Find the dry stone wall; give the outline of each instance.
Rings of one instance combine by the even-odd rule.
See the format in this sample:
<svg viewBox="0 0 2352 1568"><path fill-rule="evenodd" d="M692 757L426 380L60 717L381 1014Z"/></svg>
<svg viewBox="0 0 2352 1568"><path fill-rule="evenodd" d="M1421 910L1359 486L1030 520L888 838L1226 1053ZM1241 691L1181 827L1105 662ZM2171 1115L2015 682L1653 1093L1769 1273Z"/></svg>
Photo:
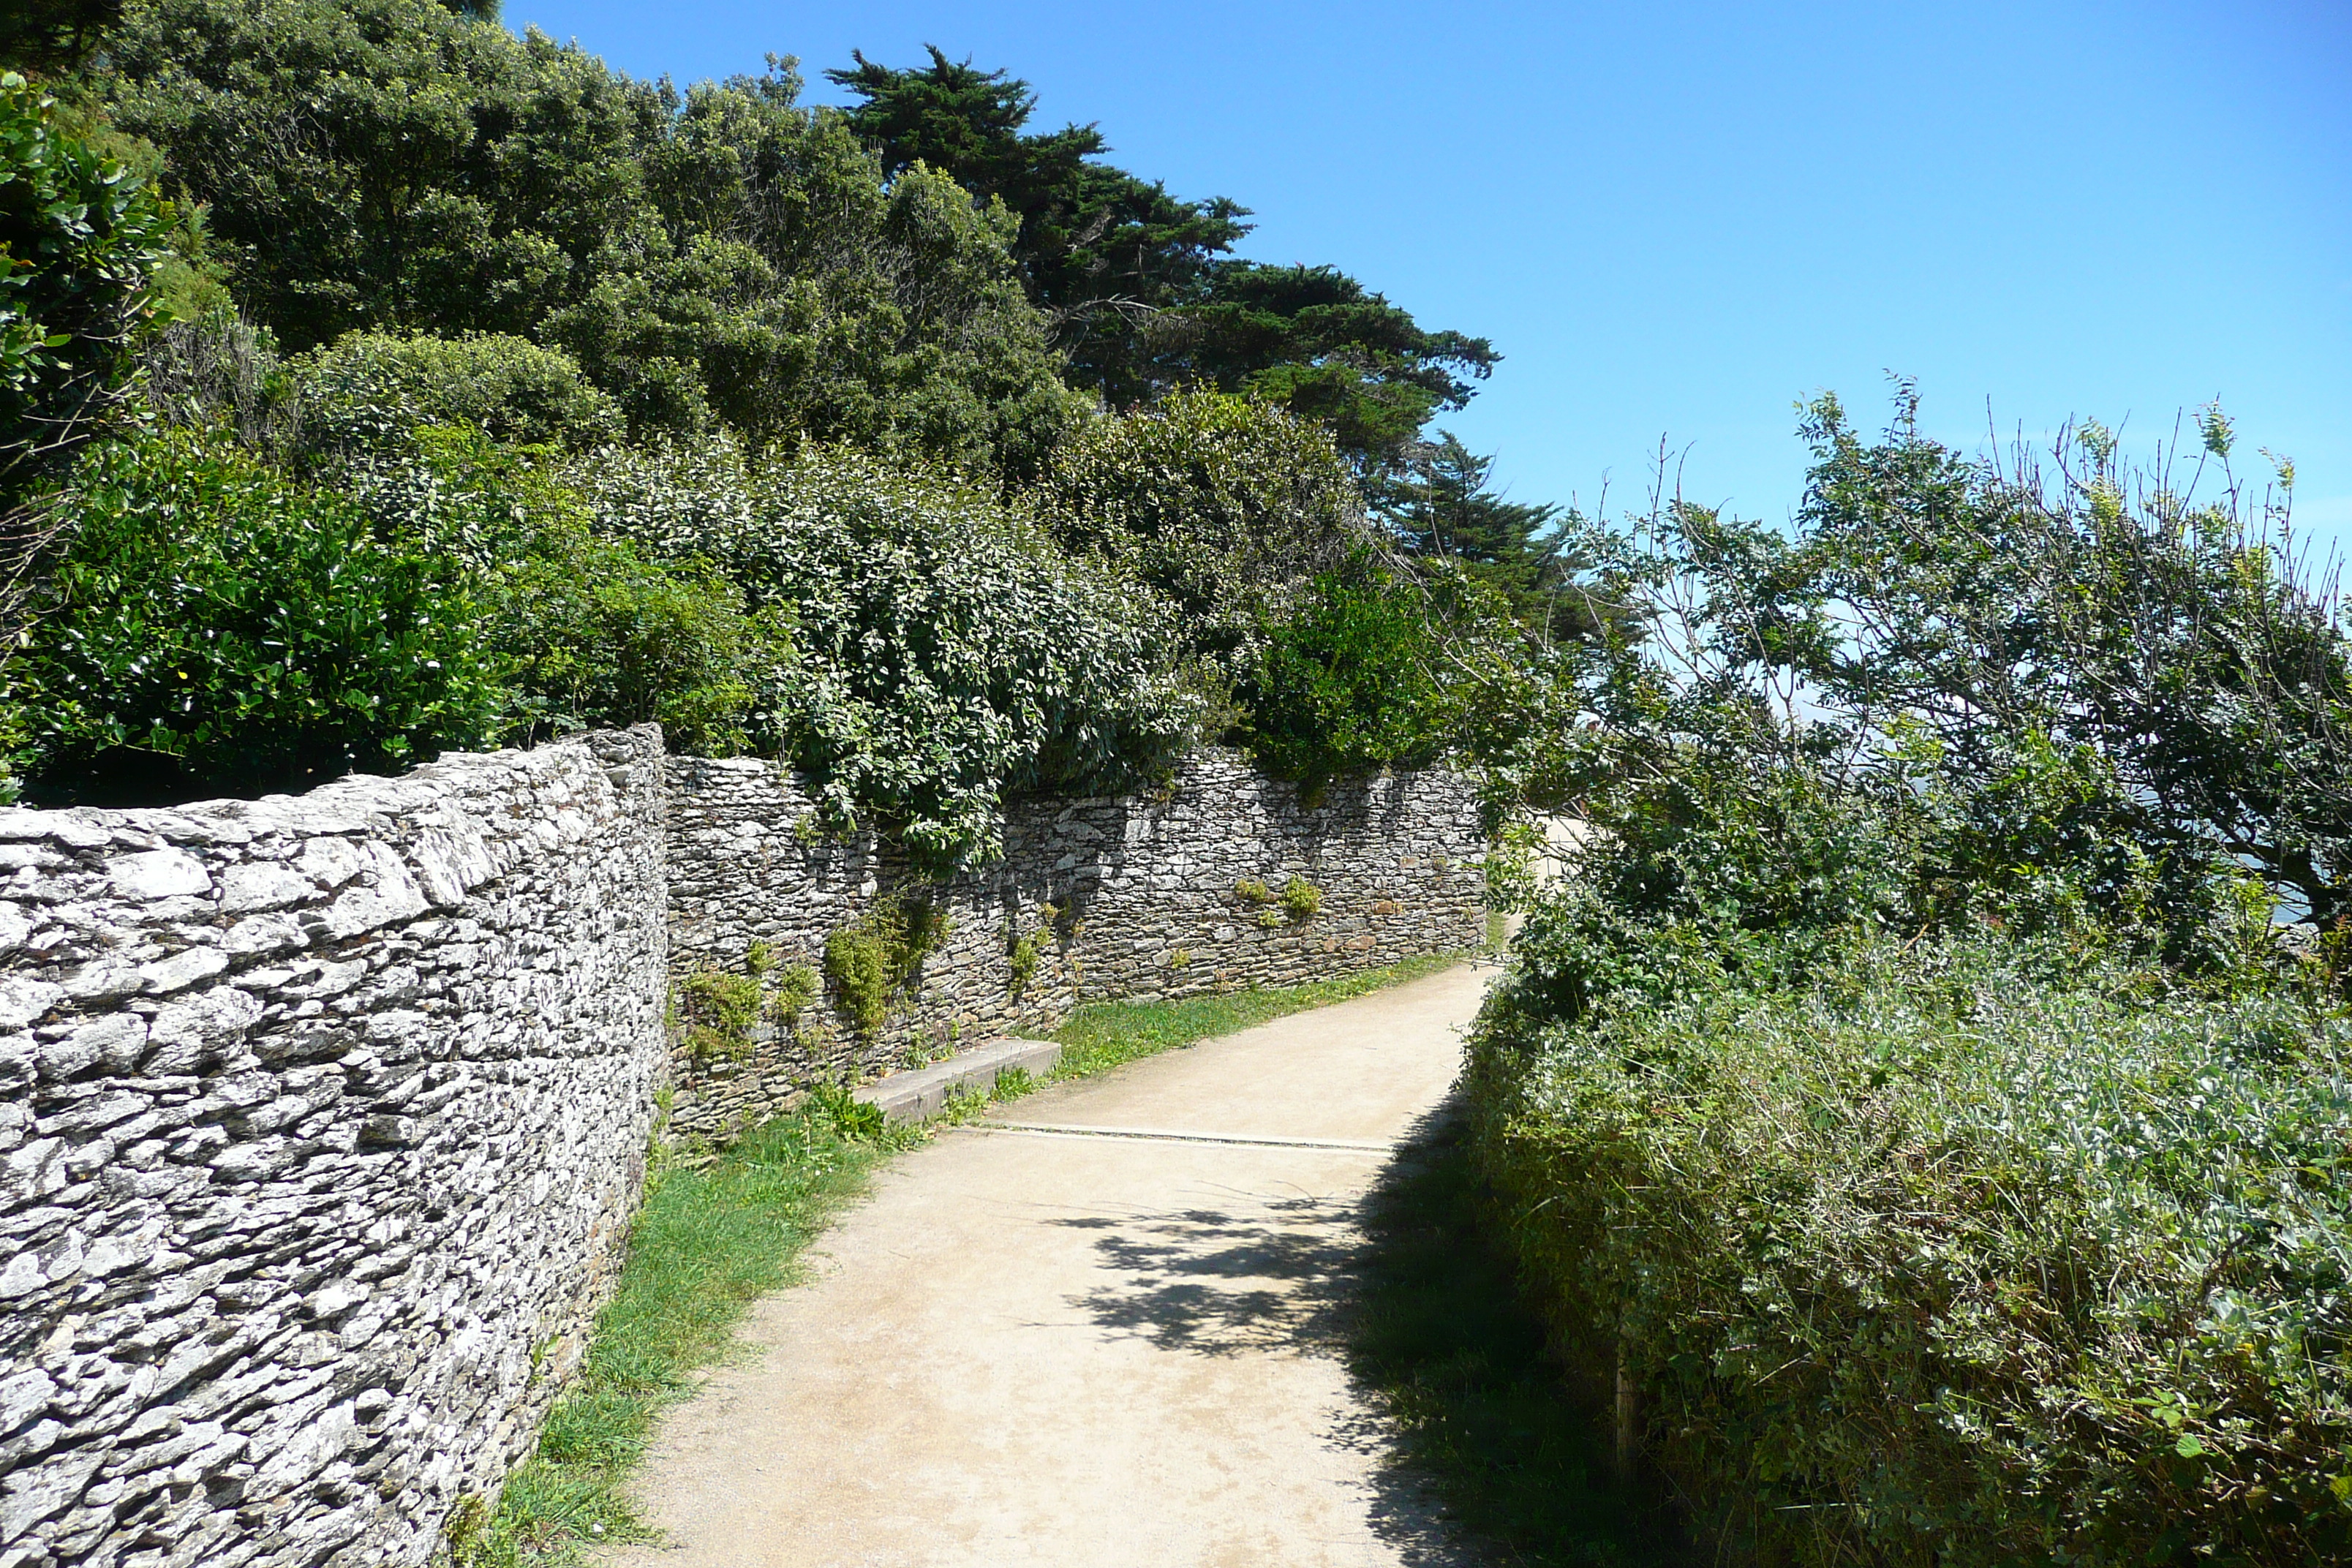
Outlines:
<svg viewBox="0 0 2352 1568"><path fill-rule="evenodd" d="M303 795L150 811L0 812L0 1566L421 1563L465 1500L490 1493L529 1443L611 1281L637 1194L667 1043L663 803L659 735L648 728L513 753L453 758L395 780L355 778Z"/></svg>
<svg viewBox="0 0 2352 1568"><path fill-rule="evenodd" d="M870 837L843 843L812 832L811 802L775 765L745 760L669 760L671 942L675 972L742 971L753 942L764 944L774 975L799 963L822 970L827 936L868 917L884 900L911 895L946 916L945 943L924 959L887 1027L866 1038L822 998L793 1020L764 1019L746 1051L676 1051L673 1132L717 1137L775 1111L821 1075L860 1077L929 1059L992 1034L1046 1030L1080 1000L1192 994L1305 980L1472 945L1483 937L1484 826L1467 780L1436 770L1334 785L1310 805L1294 786L1260 776L1235 752L1207 752L1183 767L1168 789L1154 795L1026 804L1008 816L1005 859L988 872L932 889L916 881ZM1321 909L1305 919L1241 889L1252 884L1276 896L1294 876L1317 889ZM1016 984L1014 952L1025 939L1036 963L1025 984Z"/></svg>
<svg viewBox="0 0 2352 1568"><path fill-rule="evenodd" d="M940 888L921 884L871 838L843 843L809 832L809 801L770 763L666 759L651 727L515 752L450 757L400 779L352 778L304 795L132 812L0 810L0 1568L423 1564L528 1450L614 1279L661 1100L674 1098L673 1134L721 1136L786 1104L820 1075L866 1076L1008 1030L1044 1030L1081 1000L1277 984L1471 944L1481 934L1483 834L1464 781L1437 772L1338 786L1311 805L1229 753L1203 754L1153 796L1029 804L1012 812L1002 865ZM769 952L768 985L909 897L937 908L945 933L870 1036L821 992L793 1018L764 1019L747 1051L699 1055L671 1020L678 982ZM1295 877L1317 889L1319 909L1292 912L1269 898Z"/></svg>

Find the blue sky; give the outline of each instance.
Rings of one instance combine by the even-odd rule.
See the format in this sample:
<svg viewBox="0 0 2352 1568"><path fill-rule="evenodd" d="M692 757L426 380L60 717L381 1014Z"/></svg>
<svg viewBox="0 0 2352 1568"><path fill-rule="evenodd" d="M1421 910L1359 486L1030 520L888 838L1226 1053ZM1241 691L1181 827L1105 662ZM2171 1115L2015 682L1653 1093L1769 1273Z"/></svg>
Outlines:
<svg viewBox="0 0 2352 1568"><path fill-rule="evenodd" d="M758 69L767 51L799 55L817 101L841 100L818 74L858 48L888 64L918 63L927 42L1030 79L1045 122L1099 121L1120 164L1187 195L1230 195L1257 214L1244 255L1339 265L1433 325L1488 335L1507 357L1467 411L1449 420L1522 500L1635 500L1661 437L1675 448L1691 494L1778 521L1798 498L1805 459L1792 405L1832 388L1865 425L1884 419L1889 370L1916 377L1931 432L1973 448L1989 429L2040 436L2073 414L2123 426L2131 449L2170 433L2177 415L2218 395L2244 437L2294 458L2297 522L2314 535L2352 543L2352 5L2342 4L1915 4L1307 5L1277 0L1006 5L507 0L506 20L576 40L631 73L691 79Z"/></svg>

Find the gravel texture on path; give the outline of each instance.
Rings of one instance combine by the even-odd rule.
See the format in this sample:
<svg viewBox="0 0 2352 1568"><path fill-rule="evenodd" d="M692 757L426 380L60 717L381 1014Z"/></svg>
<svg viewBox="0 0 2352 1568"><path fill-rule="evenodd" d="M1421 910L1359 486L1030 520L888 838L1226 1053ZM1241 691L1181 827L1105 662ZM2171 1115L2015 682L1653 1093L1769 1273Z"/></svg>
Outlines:
<svg viewBox="0 0 2352 1568"><path fill-rule="evenodd" d="M1460 1037L1495 971L1467 966L1034 1093L898 1161L817 1248L814 1280L761 1302L744 1324L747 1352L669 1416L634 1489L667 1542L605 1552L617 1568L830 1568L834 1565L1417 1565L1466 1563L1414 1487L1390 1466L1379 1412L1349 1384L1340 1343L1363 1199L1403 1141L1441 1103L1459 1067Z"/></svg>

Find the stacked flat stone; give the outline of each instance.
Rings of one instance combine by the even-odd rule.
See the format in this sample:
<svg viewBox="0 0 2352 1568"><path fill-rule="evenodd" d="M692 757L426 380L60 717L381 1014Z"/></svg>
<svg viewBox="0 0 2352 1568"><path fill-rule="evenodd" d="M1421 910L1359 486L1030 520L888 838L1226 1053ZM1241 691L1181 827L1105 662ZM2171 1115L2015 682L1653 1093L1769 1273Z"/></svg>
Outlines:
<svg viewBox="0 0 2352 1568"><path fill-rule="evenodd" d="M0 812L0 1563L8 1567L425 1563L467 1499L488 1499L530 1443L614 1278L637 1195L667 1042L660 736L649 727L517 752L450 758L399 779L353 778L302 795L149 811Z"/></svg>
<svg viewBox="0 0 2352 1568"><path fill-rule="evenodd" d="M1160 795L1017 806L1000 866L933 889L869 838L842 844L808 831L809 800L771 763L667 759L652 726L516 752L449 757L399 779L352 778L303 795L150 811L0 811L0 1568L425 1563L443 1550L451 1523L485 1511L575 1364L616 1276L666 1083L677 1089L672 1135L724 1135L791 1102L821 1074L862 1077L1011 1029L1044 1030L1086 998L1187 994L1298 981L1471 944L1481 935L1483 832L1467 783L1436 772L1337 785L1312 805L1227 752L1199 756ZM821 963L826 936L907 890L943 904L952 926L889 1028L865 1042L819 999L794 1030L764 1023L745 1057L697 1057L667 1022L672 980L707 967L740 970L755 940L776 963ZM1319 889L1320 910L1296 920L1265 899L1295 875ZM1016 994L1011 944L1043 932L1035 972Z"/></svg>
<svg viewBox="0 0 2352 1568"><path fill-rule="evenodd" d="M1131 797L1027 802L1007 815L1004 859L984 873L928 887L870 835L844 842L812 831L813 804L782 769L751 760L669 759L671 959L680 975L699 966L740 972L753 942L767 943L773 962L821 964L827 933L859 919L880 899L908 891L945 908L950 931L884 1031L862 1041L824 1005L806 1010L797 1029L762 1024L748 1053L698 1055L678 1046L672 1133L720 1138L791 1103L819 1076L865 1078L998 1034L1047 1032L1080 1001L1143 996L1171 998L1309 980L1475 945L1484 937L1484 824L1470 780L1441 769L1336 783L1310 804L1296 786L1258 774L1238 752L1211 749L1190 759L1166 790ZM1320 912L1301 921L1238 890L1252 882L1276 895L1295 876L1318 889ZM1028 984L1013 992L1011 941L1045 930L1051 933Z"/></svg>

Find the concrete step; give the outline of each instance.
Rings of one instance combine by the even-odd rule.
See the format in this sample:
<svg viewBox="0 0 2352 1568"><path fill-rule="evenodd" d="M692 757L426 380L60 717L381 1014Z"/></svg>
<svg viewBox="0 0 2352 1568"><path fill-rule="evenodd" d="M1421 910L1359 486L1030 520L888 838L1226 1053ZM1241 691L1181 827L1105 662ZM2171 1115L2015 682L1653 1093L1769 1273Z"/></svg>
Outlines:
<svg viewBox="0 0 2352 1568"><path fill-rule="evenodd" d="M1025 1069L1032 1077L1041 1078L1058 1063L1062 1047L1050 1041L997 1037L930 1067L888 1076L854 1090L855 1100L881 1108L889 1121L917 1121L940 1113L951 1090L964 1086L984 1095L993 1087L1000 1073L1014 1068Z"/></svg>

